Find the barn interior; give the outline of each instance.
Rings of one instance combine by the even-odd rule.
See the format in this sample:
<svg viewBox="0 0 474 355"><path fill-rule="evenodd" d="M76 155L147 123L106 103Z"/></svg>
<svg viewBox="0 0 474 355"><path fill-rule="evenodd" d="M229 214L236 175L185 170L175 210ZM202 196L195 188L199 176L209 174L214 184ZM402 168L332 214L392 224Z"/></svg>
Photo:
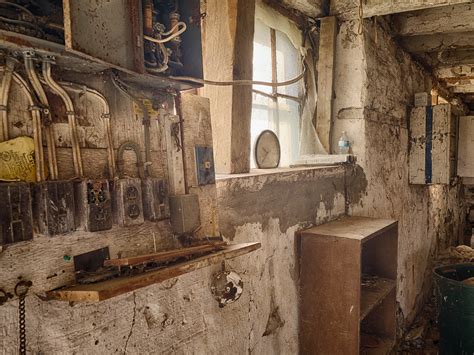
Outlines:
<svg viewBox="0 0 474 355"><path fill-rule="evenodd" d="M219 354L231 351L237 354L474 354L474 257L473 242L474 212L474 1L463 0L1 0L0 5L0 347L2 354Z"/></svg>

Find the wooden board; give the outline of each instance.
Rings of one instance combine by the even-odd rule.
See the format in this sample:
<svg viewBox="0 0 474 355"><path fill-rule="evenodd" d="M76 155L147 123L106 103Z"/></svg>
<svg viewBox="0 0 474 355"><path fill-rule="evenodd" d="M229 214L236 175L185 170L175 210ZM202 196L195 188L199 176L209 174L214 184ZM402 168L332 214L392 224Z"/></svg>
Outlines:
<svg viewBox="0 0 474 355"><path fill-rule="evenodd" d="M318 91L318 102L316 116L316 130L323 146L329 154L331 151L331 143L332 109L333 97L335 48L337 29L337 22L336 17L326 17L321 20L321 25L319 45L318 76L318 81L317 85Z"/></svg>
<svg viewBox="0 0 474 355"><path fill-rule="evenodd" d="M409 131L410 129L409 146L409 184L425 184L425 161L426 139L426 107L416 107L412 109L410 116L410 124Z"/></svg>
<svg viewBox="0 0 474 355"><path fill-rule="evenodd" d="M213 264L217 264L224 260L234 258L243 255L260 248L261 244L257 242L250 243L236 244L227 246L224 250L192 260L154 271L147 272L136 276L124 277L93 284L79 285L47 292L47 296L51 299L55 299L65 301L81 302L85 301L92 302L98 302L129 292L157 283L176 277L183 274L209 266Z"/></svg>
<svg viewBox="0 0 474 355"><path fill-rule="evenodd" d="M360 273L360 255L361 243L353 239L333 237L329 236L313 237L305 233L301 235L300 278L300 325L299 337L301 354L357 354L359 347L358 331L359 327Z"/></svg>
<svg viewBox="0 0 474 355"><path fill-rule="evenodd" d="M396 285L396 281L394 280L383 278L378 278L375 284L370 286L362 285L361 288L361 301L360 320L364 319L374 308L381 304L384 299L391 291L395 289Z"/></svg>
<svg viewBox="0 0 474 355"><path fill-rule="evenodd" d="M460 118L459 128L458 155L458 172L459 176L464 177L474 177L474 116L465 116Z"/></svg>
<svg viewBox="0 0 474 355"><path fill-rule="evenodd" d="M391 228L396 228L397 223L395 220L385 219L378 219L363 217L352 216L350 217L344 217L329 223L306 230L301 233L304 237L305 235L312 236L336 236L334 237L353 239L363 243Z"/></svg>
<svg viewBox="0 0 474 355"><path fill-rule="evenodd" d="M104 261L104 266L125 266L138 265L146 263L157 262L164 262L176 259L182 257L190 256L194 254L203 253L217 250L225 248L225 243L216 243L214 244L207 244L186 248L184 248L167 251L157 253L117 259L112 259Z"/></svg>

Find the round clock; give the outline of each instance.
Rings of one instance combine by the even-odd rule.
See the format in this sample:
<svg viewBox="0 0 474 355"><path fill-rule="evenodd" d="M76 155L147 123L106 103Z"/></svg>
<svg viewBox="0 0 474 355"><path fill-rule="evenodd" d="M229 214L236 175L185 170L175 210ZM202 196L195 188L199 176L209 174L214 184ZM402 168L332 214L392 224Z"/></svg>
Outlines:
<svg viewBox="0 0 474 355"><path fill-rule="evenodd" d="M263 169L277 168L279 164L280 160L280 146L278 138L274 132L270 130L264 130L258 137L255 144L255 158L256 164L258 168Z"/></svg>

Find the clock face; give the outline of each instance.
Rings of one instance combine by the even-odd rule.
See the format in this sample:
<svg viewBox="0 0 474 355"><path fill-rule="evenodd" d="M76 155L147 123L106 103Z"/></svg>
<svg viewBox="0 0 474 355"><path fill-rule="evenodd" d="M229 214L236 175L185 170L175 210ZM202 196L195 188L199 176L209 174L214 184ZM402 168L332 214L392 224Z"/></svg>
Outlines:
<svg viewBox="0 0 474 355"><path fill-rule="evenodd" d="M255 146L255 159L257 167L263 169L274 168L278 167L280 160L280 145L277 137L275 133L269 130L266 130L261 133L257 139Z"/></svg>

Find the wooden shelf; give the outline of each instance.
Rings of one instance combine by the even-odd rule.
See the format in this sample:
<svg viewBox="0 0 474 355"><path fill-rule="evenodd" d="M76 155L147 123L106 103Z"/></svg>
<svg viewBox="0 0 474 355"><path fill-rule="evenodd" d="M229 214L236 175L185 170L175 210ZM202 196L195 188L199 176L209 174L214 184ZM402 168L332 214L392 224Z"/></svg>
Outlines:
<svg viewBox="0 0 474 355"><path fill-rule="evenodd" d="M260 248L261 244L257 242L252 243L246 243L230 245L226 246L220 251L188 261L179 263L160 269L143 273L138 275L118 278L96 283L83 285L77 285L47 292L47 298L64 301L83 302L98 302L157 283L215 264L217 264L224 260L231 259L251 252Z"/></svg>
<svg viewBox="0 0 474 355"><path fill-rule="evenodd" d="M396 281L394 280L379 277L373 285L361 285L361 297L360 316L360 320L362 320L376 307L380 304L391 291L395 289L396 285Z"/></svg>
<svg viewBox="0 0 474 355"><path fill-rule="evenodd" d="M302 234L307 235L329 236L333 237L342 238L353 239L364 243L377 236L394 227L397 222L395 220L385 219L377 219L365 217L356 217L344 218L337 220L303 231Z"/></svg>
<svg viewBox="0 0 474 355"><path fill-rule="evenodd" d="M377 346L373 345L369 347L364 347L362 343L361 342L360 354L363 355L370 355L389 354L390 352L393 348L395 344L394 338L386 337L373 336L378 342Z"/></svg>
<svg viewBox="0 0 474 355"><path fill-rule="evenodd" d="M22 52L27 50L31 50L40 55L51 55L55 57L57 65L63 70L69 70L88 74L102 72L108 70L116 70L123 81L129 84L151 89L161 89L172 88L181 91L201 87L202 85L193 83L175 80L169 78L163 75L153 75L146 73L139 73L104 61L81 52L67 48L62 44L57 43L9 31L0 30L0 50L3 49Z"/></svg>

